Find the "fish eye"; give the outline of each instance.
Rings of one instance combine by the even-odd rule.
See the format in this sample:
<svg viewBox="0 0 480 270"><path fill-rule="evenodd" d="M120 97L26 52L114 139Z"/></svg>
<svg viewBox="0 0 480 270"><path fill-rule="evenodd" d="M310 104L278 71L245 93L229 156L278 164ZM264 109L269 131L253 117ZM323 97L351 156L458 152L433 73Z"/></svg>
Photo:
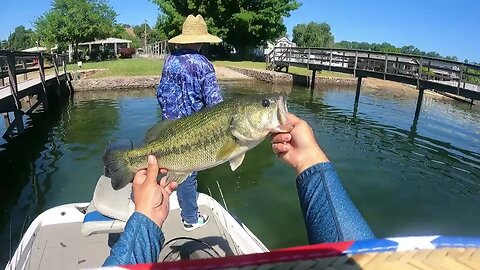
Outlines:
<svg viewBox="0 0 480 270"><path fill-rule="evenodd" d="M264 107L268 107L270 104L270 100L268 99L263 99L262 102L262 106Z"/></svg>

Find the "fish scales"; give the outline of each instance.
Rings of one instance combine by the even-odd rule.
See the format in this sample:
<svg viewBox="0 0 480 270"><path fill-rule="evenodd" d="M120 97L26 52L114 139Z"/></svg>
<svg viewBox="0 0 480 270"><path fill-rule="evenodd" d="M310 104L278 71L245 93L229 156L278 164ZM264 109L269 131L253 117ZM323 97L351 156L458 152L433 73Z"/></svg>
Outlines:
<svg viewBox="0 0 480 270"><path fill-rule="evenodd" d="M286 123L286 100L283 95L273 94L253 97L241 97L228 100L184 118L160 123L151 128L147 134L148 139L144 146L130 150L107 152L104 157L106 175L112 178L112 188L117 189L122 187L131 181L135 172L146 167L147 156L151 154L155 155L160 166L168 170L169 174L168 178L179 183L184 180L186 176L193 172L214 167L222 163L229 161L233 171L242 163L245 153L260 143L272 131Z"/></svg>
<svg viewBox="0 0 480 270"><path fill-rule="evenodd" d="M219 106L203 114L195 114L186 121L182 119L173 123L160 133L159 137L149 145L127 153L127 157L133 161L130 165L132 169L137 170L145 167L145 156L152 154L158 157L158 162L171 170L186 171L200 164L208 163L217 161L215 150L219 149L228 142L236 141L229 131L231 118L232 106ZM214 122L210 120L209 125L205 125L207 119L215 118Z"/></svg>

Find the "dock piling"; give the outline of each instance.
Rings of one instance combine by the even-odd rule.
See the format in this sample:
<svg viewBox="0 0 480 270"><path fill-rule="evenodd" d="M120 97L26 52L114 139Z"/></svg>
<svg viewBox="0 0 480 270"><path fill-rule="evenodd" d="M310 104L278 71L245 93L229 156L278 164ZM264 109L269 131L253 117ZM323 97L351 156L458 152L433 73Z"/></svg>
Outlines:
<svg viewBox="0 0 480 270"><path fill-rule="evenodd" d="M310 85L311 89L314 89L315 87L316 74L316 70L312 70L311 84Z"/></svg>
<svg viewBox="0 0 480 270"><path fill-rule="evenodd" d="M420 87L419 90L419 96L418 94L416 109L414 118L417 119L419 118L419 116L423 99L424 92L424 88L422 87Z"/></svg>
<svg viewBox="0 0 480 270"><path fill-rule="evenodd" d="M355 99L355 103L356 105L359 101L360 91L361 89L362 77L358 77L357 80L357 85Z"/></svg>

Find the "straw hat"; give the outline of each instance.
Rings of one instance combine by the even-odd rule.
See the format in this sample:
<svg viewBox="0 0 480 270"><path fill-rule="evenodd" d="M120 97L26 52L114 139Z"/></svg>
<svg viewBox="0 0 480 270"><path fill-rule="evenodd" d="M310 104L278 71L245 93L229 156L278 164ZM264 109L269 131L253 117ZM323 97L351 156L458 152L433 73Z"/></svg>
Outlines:
<svg viewBox="0 0 480 270"><path fill-rule="evenodd" d="M189 14L183 25L182 34L174 37L169 40L169 43L183 44L200 43L219 43L222 41L219 37L212 35L208 33L207 26L202 16L200 15L194 16Z"/></svg>

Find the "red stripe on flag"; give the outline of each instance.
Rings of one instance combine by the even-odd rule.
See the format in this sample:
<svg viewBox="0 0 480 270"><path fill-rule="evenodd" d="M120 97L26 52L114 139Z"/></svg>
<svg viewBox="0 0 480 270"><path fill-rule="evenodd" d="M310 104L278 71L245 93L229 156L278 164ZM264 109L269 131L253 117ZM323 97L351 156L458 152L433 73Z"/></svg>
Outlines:
<svg viewBox="0 0 480 270"><path fill-rule="evenodd" d="M344 251L348 249L352 245L354 241L347 241L349 242L329 243L303 246L281 249L265 253L260 253L237 256L231 256L219 258L206 259L190 260L152 264L127 265L122 267L132 270L179 269L208 269L217 268L240 267L266 264L302 260L330 257L342 255Z"/></svg>

